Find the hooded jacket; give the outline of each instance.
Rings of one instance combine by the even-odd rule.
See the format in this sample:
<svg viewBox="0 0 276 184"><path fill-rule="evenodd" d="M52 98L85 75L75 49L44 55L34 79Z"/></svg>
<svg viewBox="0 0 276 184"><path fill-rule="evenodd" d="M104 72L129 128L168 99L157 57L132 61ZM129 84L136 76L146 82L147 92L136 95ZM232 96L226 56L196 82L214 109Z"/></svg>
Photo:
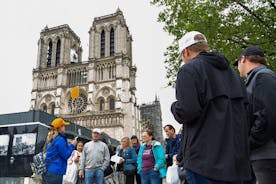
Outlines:
<svg viewBox="0 0 276 184"><path fill-rule="evenodd" d="M188 63L182 66L177 76L176 87L176 97L177 101L172 104L171 110L176 120L183 125L184 133L182 144L184 164L185 168L204 176L214 180L226 181L249 180L251 176L249 157L248 132L248 126L246 112L246 106L247 102L245 86L237 73L230 68L228 60L223 56L216 53L212 53L202 52Z"/></svg>
<svg viewBox="0 0 276 184"><path fill-rule="evenodd" d="M166 164L165 153L163 147L160 142L153 140L152 143L152 149L155 161L155 167L158 168L159 172L161 178L165 178L166 176ZM142 155L143 157L144 148L145 150L146 145L147 144L143 143L140 148L137 159L137 173L140 174L142 170L143 160Z"/></svg>

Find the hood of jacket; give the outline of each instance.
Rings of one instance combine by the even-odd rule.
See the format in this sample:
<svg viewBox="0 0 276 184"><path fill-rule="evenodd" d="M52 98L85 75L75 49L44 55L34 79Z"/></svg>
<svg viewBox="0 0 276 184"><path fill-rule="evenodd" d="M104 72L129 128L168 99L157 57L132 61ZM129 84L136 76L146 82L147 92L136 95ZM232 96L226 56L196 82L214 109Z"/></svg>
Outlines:
<svg viewBox="0 0 276 184"><path fill-rule="evenodd" d="M228 59L224 56L216 52L202 52L195 58L200 57L198 58L204 57L204 60L212 65L216 68L220 69L221 70L227 70L229 67L229 63Z"/></svg>
<svg viewBox="0 0 276 184"><path fill-rule="evenodd" d="M158 146L162 144L158 141L154 140L151 142L152 147ZM145 143L141 144L144 146L147 144Z"/></svg>

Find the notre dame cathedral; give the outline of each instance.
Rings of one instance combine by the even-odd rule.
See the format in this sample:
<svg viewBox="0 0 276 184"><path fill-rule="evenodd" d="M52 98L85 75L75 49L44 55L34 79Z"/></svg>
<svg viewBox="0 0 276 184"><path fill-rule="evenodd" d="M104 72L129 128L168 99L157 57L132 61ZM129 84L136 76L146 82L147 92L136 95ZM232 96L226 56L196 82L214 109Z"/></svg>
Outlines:
<svg viewBox="0 0 276 184"><path fill-rule="evenodd" d="M33 85L31 103L32 109L40 109L54 115L59 116L83 126L90 128L97 127L110 136L119 139L123 136L139 135L141 130L139 115L139 111L135 96L136 86L135 82L136 76L136 68L132 62L132 38L122 12L118 9L114 14L94 18L93 23L89 30L89 57L87 61L82 59L82 49L80 39L68 25L62 25L50 28L46 27L41 31L38 43L38 50L37 65L33 72ZM71 100L70 91L74 86L80 86L80 96L75 100Z"/></svg>

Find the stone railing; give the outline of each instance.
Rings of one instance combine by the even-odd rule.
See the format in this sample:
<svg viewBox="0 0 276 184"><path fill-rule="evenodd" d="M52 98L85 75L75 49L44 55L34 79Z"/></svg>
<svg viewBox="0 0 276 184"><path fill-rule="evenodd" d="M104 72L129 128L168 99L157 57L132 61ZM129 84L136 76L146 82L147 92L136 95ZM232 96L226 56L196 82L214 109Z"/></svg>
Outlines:
<svg viewBox="0 0 276 184"><path fill-rule="evenodd" d="M47 72L47 73L45 72L39 75L38 80L38 88L39 90L48 89L56 88L57 84L57 72L55 71L51 71L53 72Z"/></svg>
<svg viewBox="0 0 276 184"><path fill-rule="evenodd" d="M124 115L122 112L110 111L106 111L102 112L92 112L92 116L91 113L83 115L63 115L64 118L81 126L83 126L91 129L96 127L99 128L118 127L123 127L123 121Z"/></svg>
<svg viewBox="0 0 276 184"><path fill-rule="evenodd" d="M73 87L73 86L85 84L87 83L88 71L86 66L74 66L69 68L68 67L67 74L67 78L69 87Z"/></svg>

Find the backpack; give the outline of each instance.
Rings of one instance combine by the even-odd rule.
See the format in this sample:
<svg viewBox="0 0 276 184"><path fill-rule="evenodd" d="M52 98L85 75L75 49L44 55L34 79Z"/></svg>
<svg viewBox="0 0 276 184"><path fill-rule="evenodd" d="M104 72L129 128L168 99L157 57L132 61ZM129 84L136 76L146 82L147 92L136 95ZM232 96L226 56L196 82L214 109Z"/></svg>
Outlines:
<svg viewBox="0 0 276 184"><path fill-rule="evenodd" d="M46 158L46 154L45 152L41 152L33 156L33 162L31 164L31 168L33 172L33 173L38 174L44 174L47 170L45 162Z"/></svg>
<svg viewBox="0 0 276 184"><path fill-rule="evenodd" d="M46 153L44 152L39 152L39 153L33 156L33 161L34 162L30 163L32 171L34 172L32 173L39 174L43 174L47 171L46 162L45 163L46 159ZM59 138L57 138L59 137L55 138L53 142L49 144L49 146L53 145Z"/></svg>

